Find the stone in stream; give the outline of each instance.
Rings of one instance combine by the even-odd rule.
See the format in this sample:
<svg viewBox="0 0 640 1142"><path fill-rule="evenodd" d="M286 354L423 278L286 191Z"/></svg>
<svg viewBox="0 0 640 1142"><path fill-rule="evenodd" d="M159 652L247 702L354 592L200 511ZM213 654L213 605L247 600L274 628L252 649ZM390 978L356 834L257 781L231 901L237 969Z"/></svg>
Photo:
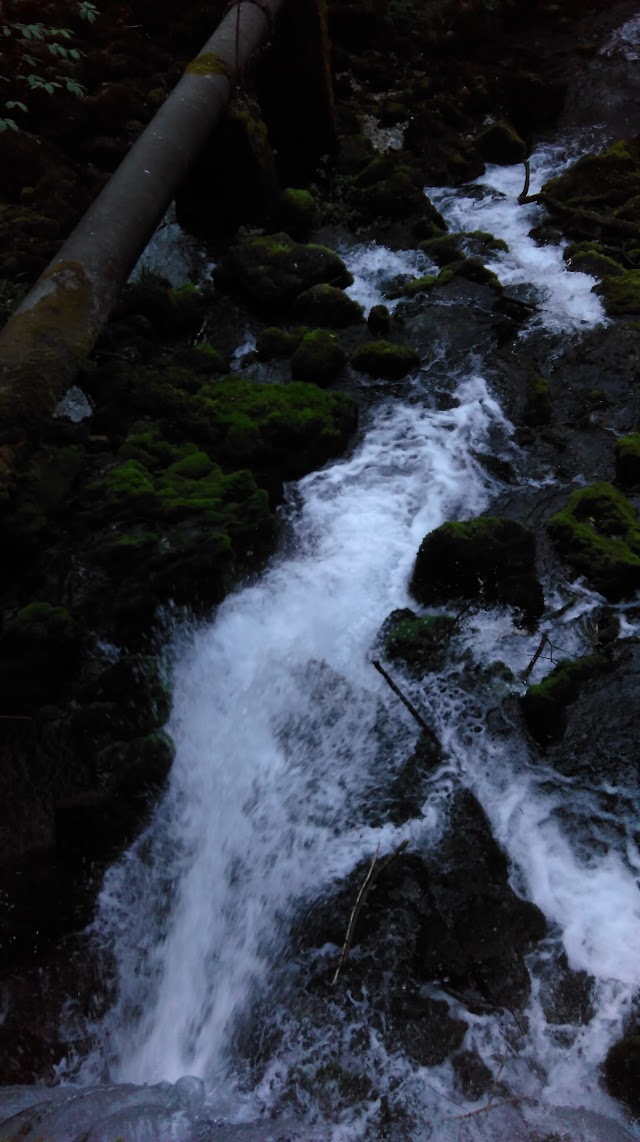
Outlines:
<svg viewBox="0 0 640 1142"><path fill-rule="evenodd" d="M240 293L262 312L273 313L285 311L297 295L314 285L325 282L341 288L352 284L353 278L340 257L333 251L321 245L297 243L285 232L267 236L246 236L229 248L224 258L219 280Z"/></svg>
<svg viewBox="0 0 640 1142"><path fill-rule="evenodd" d="M626 497L609 483L601 482L576 490L571 494L565 507L547 522L547 529L558 551L576 574L585 576L589 584L612 602L628 596L640 587L640 524L635 507Z"/></svg>
<svg viewBox="0 0 640 1142"><path fill-rule="evenodd" d="M482 600L516 607L530 620L539 617L543 609L542 590L535 574L536 554L534 536L525 526L513 520L500 517L483 516L469 521L445 523L426 536L419 549L410 586L413 596L424 605L443 603L457 597Z"/></svg>

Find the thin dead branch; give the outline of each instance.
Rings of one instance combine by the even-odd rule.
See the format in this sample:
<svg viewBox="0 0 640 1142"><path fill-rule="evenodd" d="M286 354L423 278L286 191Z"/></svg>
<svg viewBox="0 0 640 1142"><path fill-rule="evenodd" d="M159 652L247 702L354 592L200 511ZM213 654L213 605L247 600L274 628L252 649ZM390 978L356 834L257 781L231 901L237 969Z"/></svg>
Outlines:
<svg viewBox="0 0 640 1142"><path fill-rule="evenodd" d="M378 660L372 660L372 664L385 680L394 693L398 696L418 724L427 735L432 742L439 748L440 744L435 733L416 708L403 693Z"/></svg>
<svg viewBox="0 0 640 1142"><path fill-rule="evenodd" d="M518 198L518 203L522 204L526 202L528 199L530 183L530 162L527 158L524 162L525 177L523 189Z"/></svg>
<svg viewBox="0 0 640 1142"><path fill-rule="evenodd" d="M395 858L401 854L408 845L408 840L404 840L387 856L378 862L379 843L377 846L373 858L358 892L354 906L351 912L344 942L337 967L331 982L332 986L335 986L352 944L356 922L369 895L380 875L391 863Z"/></svg>
<svg viewBox="0 0 640 1142"><path fill-rule="evenodd" d="M537 648L526 669L522 672L521 681L526 682L540 657L546 644L549 640L548 632L544 632L541 638Z"/></svg>

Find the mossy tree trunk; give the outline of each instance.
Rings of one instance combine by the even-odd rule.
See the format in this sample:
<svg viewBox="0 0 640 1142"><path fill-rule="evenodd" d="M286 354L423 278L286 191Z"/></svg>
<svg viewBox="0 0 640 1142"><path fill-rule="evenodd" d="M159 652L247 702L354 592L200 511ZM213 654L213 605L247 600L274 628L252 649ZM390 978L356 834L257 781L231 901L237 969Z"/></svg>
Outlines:
<svg viewBox="0 0 640 1142"><path fill-rule="evenodd" d="M0 334L0 483L5 482L15 468L22 445L53 410L93 346L133 266L224 111L233 90L255 50L270 37L274 20L285 0L241 0L227 14L200 53L187 67L182 78L93 204Z"/></svg>

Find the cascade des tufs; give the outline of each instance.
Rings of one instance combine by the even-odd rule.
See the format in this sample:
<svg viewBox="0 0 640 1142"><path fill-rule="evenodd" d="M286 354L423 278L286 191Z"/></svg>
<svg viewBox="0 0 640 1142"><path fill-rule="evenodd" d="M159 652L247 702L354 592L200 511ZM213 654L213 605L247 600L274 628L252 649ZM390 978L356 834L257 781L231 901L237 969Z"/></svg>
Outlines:
<svg viewBox="0 0 640 1142"><path fill-rule="evenodd" d="M547 615L535 633L516 626L507 609L474 610L459 620L451 658L441 671L417 681L398 668L396 677L442 742L442 757L421 785L415 811L380 820L380 787L401 773L418 740L417 726L372 667L383 622L393 610L415 606L407 587L420 541L442 522L491 511L501 489L484 461L490 456L512 466L520 486L555 484L553 472L532 475L477 353L447 343L447 301L442 306L442 334L397 396L374 394L352 453L301 480L287 491L284 547L261 576L224 600L212 622L180 626L174 631L172 735L178 749L167 791L141 838L105 875L91 936L112 957L114 1001L104 1018L85 1030L93 1047L76 1072L71 1061L59 1087L0 1090L0 1138L34 1142L39 1138L140 1142L355 1142L385 1137L400 1142L528 1142L553 1136L578 1142L630 1142L640 1131L599 1084L599 1067L610 1045L619 1037L640 985L640 855L636 844L637 788L594 780L584 785L533 760L525 740L491 718L496 706L534 659L542 632L552 634L564 656L585 652L590 618L603 600L581 584L546 583ZM491 1076L481 1103L459 1088L450 1059L421 1065L375 1014L375 995L354 988L339 1009L328 992L306 986L339 960L339 943L308 946L304 936L342 882L367 865L407 841L407 852L433 858L449 827L449 806L460 789L473 791L510 860L510 886L544 913L549 929L525 958L532 989L523 1011L483 1001L464 1011L455 987L424 985L422 999L446 1004L452 1027L465 1023L457 1045ZM469 188L428 190L452 231L486 230L508 242L487 264L505 284L540 306L525 331L570 338L607 322L591 278L565 269L561 244L538 245L528 236L541 208L517 205L523 167L492 167ZM366 308L388 300L382 292L388 279L423 274L433 269L421 251L393 251L369 241L340 248L355 278L348 292ZM548 1020L544 988L560 963L592 980L587 1019ZM532 188L558 173L584 149L583 138L542 145L531 159ZM619 606L623 637L638 634L632 613ZM603 838L611 796L617 798L617 824ZM537 681L550 670L549 658L541 655L530 676Z"/></svg>

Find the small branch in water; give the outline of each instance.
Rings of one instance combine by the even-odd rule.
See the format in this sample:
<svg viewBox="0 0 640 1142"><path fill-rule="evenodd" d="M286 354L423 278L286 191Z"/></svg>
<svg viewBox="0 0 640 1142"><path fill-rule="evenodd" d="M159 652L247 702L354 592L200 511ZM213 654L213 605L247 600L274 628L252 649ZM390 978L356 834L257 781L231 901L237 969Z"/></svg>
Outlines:
<svg viewBox="0 0 640 1142"><path fill-rule="evenodd" d="M524 162L525 176L523 189L518 198L518 202L522 204L526 202L528 198L530 185L530 162L527 158Z"/></svg>
<svg viewBox="0 0 640 1142"><path fill-rule="evenodd" d="M544 632L542 636L536 651L525 670L522 672L521 679L524 683L527 681L532 671L541 655L544 648L549 639L547 632Z"/></svg>
<svg viewBox="0 0 640 1142"><path fill-rule="evenodd" d="M416 721L434 744L439 746L440 744L434 732L418 711L404 694L386 671L378 660L372 660L372 664L385 680L392 690L400 699Z"/></svg>
<svg viewBox="0 0 640 1142"><path fill-rule="evenodd" d="M336 984L352 943L356 922L369 894L378 878L384 869L388 867L393 860L404 851L409 842L405 840L391 853L386 856L382 861L378 862L379 843L377 846L371 863L357 895L355 903L351 912L344 942L337 967L332 980L332 987Z"/></svg>
<svg viewBox="0 0 640 1142"><path fill-rule="evenodd" d="M454 1116L454 1120L459 1120L468 1119L484 1113L488 1113L492 1110L507 1106L513 1106L525 1100L527 1096L521 1095L517 1095L508 1099L497 1102L490 1102L485 1105L463 1115Z"/></svg>

